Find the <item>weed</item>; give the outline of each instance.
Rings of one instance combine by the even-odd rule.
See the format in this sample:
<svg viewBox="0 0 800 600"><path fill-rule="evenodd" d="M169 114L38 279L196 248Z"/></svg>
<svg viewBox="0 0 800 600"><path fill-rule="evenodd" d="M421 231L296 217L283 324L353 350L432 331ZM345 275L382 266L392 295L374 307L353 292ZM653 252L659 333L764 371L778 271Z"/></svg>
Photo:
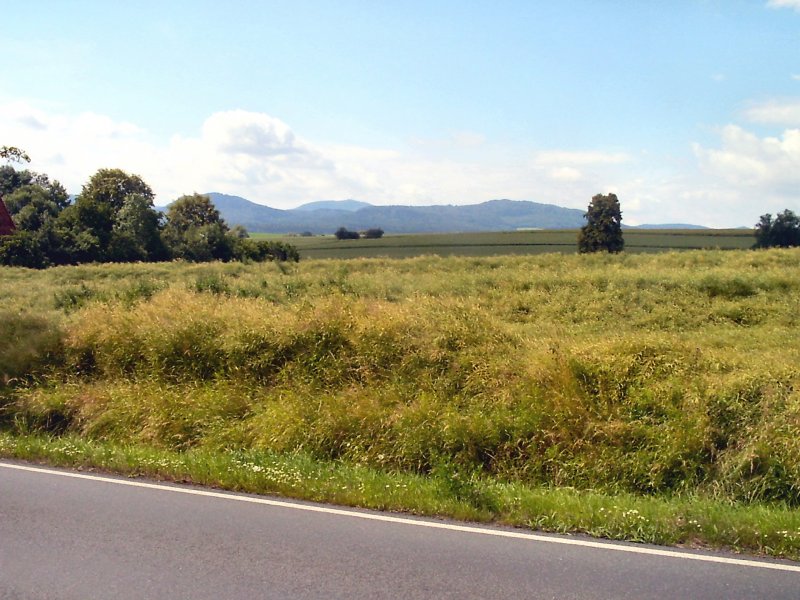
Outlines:
<svg viewBox="0 0 800 600"><path fill-rule="evenodd" d="M539 255L529 257L376 259L305 261L283 272L275 265L114 265L59 268L39 272L4 268L0 292L5 304L0 352L3 424L11 431L117 444L143 444L163 452L239 453L238 481L271 481L287 493L296 493L296 478L279 469L273 472L252 456L302 456L377 473L358 484L377 493L382 472L415 479L451 499L454 513L480 518L520 509L539 527L574 529L649 541L715 537L694 511L681 523L644 511L638 501L679 498L756 507L800 507L800 384L797 305L800 275L797 249L757 252L699 252L589 256ZM533 509L512 499L512 487L573 490L585 500L592 494L639 499L600 518L570 520L549 504ZM796 530L790 523L764 536L739 532L749 548L786 548ZM303 494L349 499L359 495L309 482ZM407 492L390 485L385 503L396 507Z"/></svg>
<svg viewBox="0 0 800 600"><path fill-rule="evenodd" d="M59 290L54 293L54 303L56 308L69 312L74 311L82 307L89 301L98 296L97 290L88 287L82 282L80 286L73 286Z"/></svg>

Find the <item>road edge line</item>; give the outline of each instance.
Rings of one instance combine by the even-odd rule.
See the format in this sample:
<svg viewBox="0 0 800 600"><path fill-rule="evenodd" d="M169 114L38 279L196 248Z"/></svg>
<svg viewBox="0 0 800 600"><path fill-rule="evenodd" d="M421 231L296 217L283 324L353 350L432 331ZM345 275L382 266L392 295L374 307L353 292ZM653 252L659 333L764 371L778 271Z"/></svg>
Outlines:
<svg viewBox="0 0 800 600"><path fill-rule="evenodd" d="M725 564L800 573L800 565L791 565L744 559L690 553L663 549L640 547L619 543L565 538L533 533L520 532L451 523L445 523L349 509L328 507L220 491L198 489L133 480L125 480L107 476L102 476L1 462L0 467L10 469L100 482L112 484L250 503L376 521L492 536L590 548L705 562Z"/></svg>

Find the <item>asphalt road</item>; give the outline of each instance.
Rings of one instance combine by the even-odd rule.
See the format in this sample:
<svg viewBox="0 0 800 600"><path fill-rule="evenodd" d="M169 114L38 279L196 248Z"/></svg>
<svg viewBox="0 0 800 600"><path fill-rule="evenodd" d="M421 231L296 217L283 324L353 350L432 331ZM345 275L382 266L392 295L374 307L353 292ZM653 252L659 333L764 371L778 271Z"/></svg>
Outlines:
<svg viewBox="0 0 800 600"><path fill-rule="evenodd" d="M418 519L268 498L109 477L77 478L19 463L0 462L0 596L3 600L178 599L280 599L553 598L564 599L633 598L717 598L721 599L800 598L800 567L795 563L753 560L734 555L677 551L649 546L602 543L587 538L534 535L520 530L467 526L455 522Z"/></svg>

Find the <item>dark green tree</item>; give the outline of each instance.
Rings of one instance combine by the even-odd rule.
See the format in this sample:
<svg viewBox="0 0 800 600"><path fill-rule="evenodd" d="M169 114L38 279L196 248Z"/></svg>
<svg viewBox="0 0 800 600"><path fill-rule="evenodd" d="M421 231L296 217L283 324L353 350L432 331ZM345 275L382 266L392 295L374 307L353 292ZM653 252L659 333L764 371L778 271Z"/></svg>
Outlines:
<svg viewBox="0 0 800 600"><path fill-rule="evenodd" d="M51 265L63 262L63 245L60 237L57 233L55 225L67 199L66 193L54 196L49 190L34 184L28 184L19 188L6 197L5 203L17 227L14 235L19 237L19 241L7 244L4 264L42 268Z"/></svg>
<svg viewBox="0 0 800 600"><path fill-rule="evenodd" d="M380 228L369 228L362 234L365 239L378 239L383 237L384 231Z"/></svg>
<svg viewBox="0 0 800 600"><path fill-rule="evenodd" d="M19 170L10 165L10 164L0 166L0 195L8 205L9 196L22 188L30 186L40 188L46 192L52 202L61 210L69 204L69 197L64 187L57 181L51 181L47 175L25 169Z"/></svg>
<svg viewBox="0 0 800 600"><path fill-rule="evenodd" d="M60 213L54 224L56 234L61 243L61 249L63 256L59 263L70 264L76 264L106 260L107 241L105 247L96 233L90 222L87 227L87 216L94 218L91 214L88 206L83 205L80 211L76 205L71 205Z"/></svg>
<svg viewBox="0 0 800 600"><path fill-rule="evenodd" d="M115 261L144 261L167 260L173 257L193 261L226 260L300 260L296 248L285 243L250 239L246 230L240 226L230 229L208 197L196 194L184 196L171 205L166 219L153 207L154 195L150 187L137 175L131 175L119 169L100 169L83 187L81 193L72 205L64 187L44 175L27 170L17 170L9 164L0 166L0 196L5 196L7 206L16 226L12 232L0 238L0 264L41 268L56 264ZM0 147L0 157L9 163L30 161L27 155L16 147Z"/></svg>
<svg viewBox="0 0 800 600"><path fill-rule="evenodd" d="M109 253L112 260L121 262L132 261L160 261L169 259L169 253L162 239L161 230L160 214L153 209L152 201L142 194L134 193L128 195L117 213L113 227Z"/></svg>
<svg viewBox="0 0 800 600"><path fill-rule="evenodd" d="M2 165L0 168L0 196L5 198L19 188L31 183L33 178L33 172L26 170L18 170L10 165Z"/></svg>
<svg viewBox="0 0 800 600"><path fill-rule="evenodd" d="M50 182L46 176L37 175L28 182L2 197L18 228L23 230L32 231L38 230L50 220L56 218L61 211L69 204L69 198L64 188L57 182Z"/></svg>
<svg viewBox="0 0 800 600"><path fill-rule="evenodd" d="M196 194L182 196L170 205L167 210L164 231L164 239L174 257L195 262L214 260L232 260L235 241L240 233L229 234L229 228L208 196Z"/></svg>
<svg viewBox="0 0 800 600"><path fill-rule="evenodd" d="M137 175L131 175L119 169L100 169L84 186L74 205L65 210L60 224L65 240L69 241L69 250L74 253L74 262L99 261L156 260L164 256L141 255L142 248L148 251L158 247L135 237L143 235L148 236L152 222L159 222L159 214L153 207L154 195L151 188ZM128 198L137 197L134 202L136 209L129 209L124 223L118 223ZM131 211L144 221L141 226L132 226L130 220Z"/></svg>
<svg viewBox="0 0 800 600"><path fill-rule="evenodd" d="M10 235L0 236L0 265L15 266L31 268L43 268L51 264L49 257L45 254L41 243L36 234L28 231L19 230Z"/></svg>
<svg viewBox="0 0 800 600"><path fill-rule="evenodd" d="M772 214L765 214L761 216L759 222L755 225L756 248L783 247L791 247L800 246L800 218L792 211L787 209L780 213L773 219Z"/></svg>
<svg viewBox="0 0 800 600"><path fill-rule="evenodd" d="M578 238L578 249L580 253L586 253L602 251L613 253L621 252L625 246L621 227L622 215L619 200L615 194L602 195L598 194L593 197L587 211L584 216L588 223L581 228Z"/></svg>
<svg viewBox="0 0 800 600"><path fill-rule="evenodd" d="M30 162L29 156L23 151L16 147L2 146L0 149L0 158L6 160L6 164L0 167L0 197L3 197L12 192L19 187L30 183L33 175L30 171L24 170L19 171L12 167L10 163L15 162L19 163L26 162Z"/></svg>
<svg viewBox="0 0 800 600"><path fill-rule="evenodd" d="M48 176L25 169L17 170L9 164L0 166L0 194L16 226L16 230L11 236L4 236L0 260L0 264L23 266L41 268L64 261L61 240L55 228L56 221L61 212L69 205L69 197L65 189L59 182L50 180ZM0 151L0 155L9 162L29 162L29 156L17 148L2 147Z"/></svg>
<svg viewBox="0 0 800 600"><path fill-rule="evenodd" d="M119 169L99 169L83 187L78 200L93 201L109 206L114 213L119 211L128 196L135 194L141 195L152 204L155 197L151 188L137 175L131 175Z"/></svg>
<svg viewBox="0 0 800 600"><path fill-rule="evenodd" d="M350 231L344 227L340 227L334 234L338 240L359 239L361 235L356 231Z"/></svg>

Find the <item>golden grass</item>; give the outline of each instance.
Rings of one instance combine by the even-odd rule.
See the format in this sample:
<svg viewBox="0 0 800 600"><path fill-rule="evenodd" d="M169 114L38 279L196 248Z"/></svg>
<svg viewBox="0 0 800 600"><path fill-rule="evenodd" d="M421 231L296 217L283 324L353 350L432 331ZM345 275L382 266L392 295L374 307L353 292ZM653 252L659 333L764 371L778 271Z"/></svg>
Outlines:
<svg viewBox="0 0 800 600"><path fill-rule="evenodd" d="M114 265L61 268L40 272L4 268L5 322L15 333L0 344L0 362L5 380L32 382L7 389L10 419L104 439L146 442L167 448L253 448L286 452L300 449L322 458L340 458L381 468L427 473L444 466L512 481L649 494L697 491L737 500L800 503L800 432L798 392L798 251L704 251L655 255L378 259L303 262L299 265Z"/></svg>

